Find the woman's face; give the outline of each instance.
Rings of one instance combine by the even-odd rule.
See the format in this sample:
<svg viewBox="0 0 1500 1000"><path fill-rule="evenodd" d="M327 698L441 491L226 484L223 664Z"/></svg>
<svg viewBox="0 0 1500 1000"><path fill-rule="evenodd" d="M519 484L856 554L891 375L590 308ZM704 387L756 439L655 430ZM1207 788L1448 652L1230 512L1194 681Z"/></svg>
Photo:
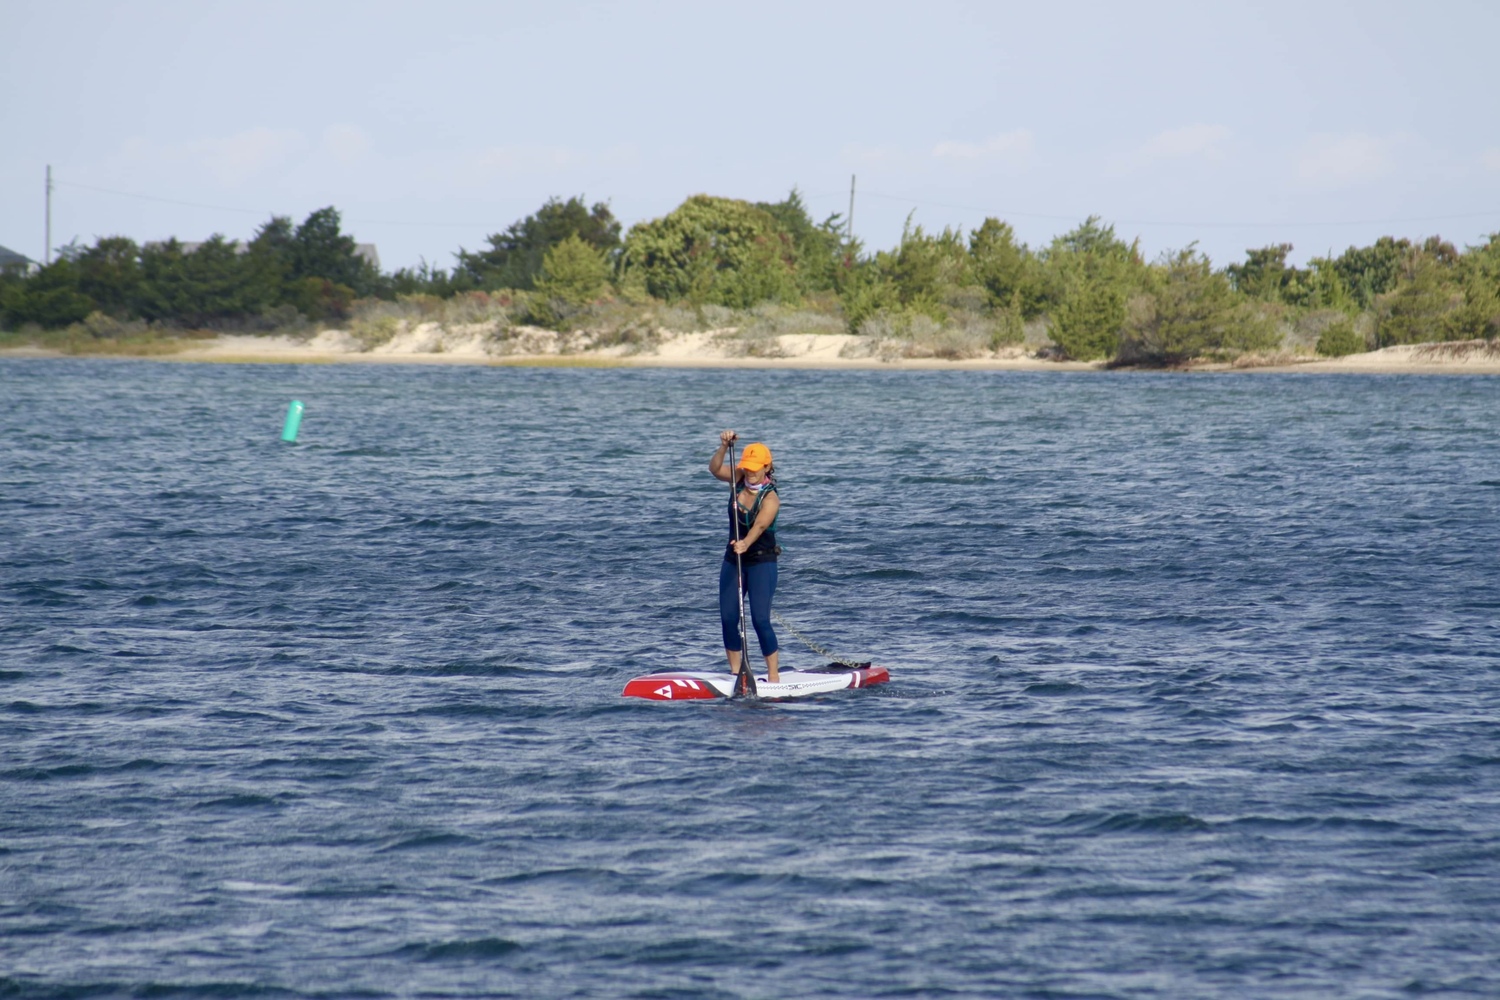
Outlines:
<svg viewBox="0 0 1500 1000"><path fill-rule="evenodd" d="M769 470L766 466L756 470L745 469L745 480L752 485L757 485L763 482L767 477Z"/></svg>

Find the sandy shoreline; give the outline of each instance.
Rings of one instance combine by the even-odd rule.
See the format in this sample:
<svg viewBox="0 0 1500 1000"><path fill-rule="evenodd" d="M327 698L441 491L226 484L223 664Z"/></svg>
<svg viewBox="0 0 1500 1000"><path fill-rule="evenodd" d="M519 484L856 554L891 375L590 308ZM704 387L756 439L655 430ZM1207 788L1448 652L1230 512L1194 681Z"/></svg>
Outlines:
<svg viewBox="0 0 1500 1000"><path fill-rule="evenodd" d="M785 334L753 356L739 353L715 331L670 334L654 347L633 351L618 346L570 351L543 330L504 353L495 353L482 336L438 337L406 334L367 351L345 331L327 330L304 342L285 336L222 335L173 353L110 353L114 357L138 357L164 361L224 363L313 364L335 363L584 367L700 367L762 369L992 370L1003 371L1103 371L1103 363L1067 362L1037 358L1021 348L1010 348L982 357L954 360L938 358L884 357L870 351L858 338L849 335ZM1405 345L1334 359L1271 359L1267 363L1194 365L1193 371L1426 374L1500 374L1500 344L1470 343ZM74 357L47 348L21 347L0 350L0 358Z"/></svg>

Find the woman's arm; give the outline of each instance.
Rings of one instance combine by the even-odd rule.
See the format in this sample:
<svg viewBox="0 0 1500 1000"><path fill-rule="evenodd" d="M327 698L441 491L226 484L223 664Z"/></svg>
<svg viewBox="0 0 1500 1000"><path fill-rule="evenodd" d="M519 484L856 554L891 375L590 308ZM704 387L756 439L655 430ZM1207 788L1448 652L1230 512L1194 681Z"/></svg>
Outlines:
<svg viewBox="0 0 1500 1000"><path fill-rule="evenodd" d="M709 471L717 478L726 482L732 481L732 471L726 467L724 460L727 450L736 438L735 432L731 430L721 431L719 446L709 460Z"/></svg>
<svg viewBox="0 0 1500 1000"><path fill-rule="evenodd" d="M733 543L736 551L742 554L765 532L774 521L779 510L779 498L774 492L762 501L761 509L754 523L739 542Z"/></svg>

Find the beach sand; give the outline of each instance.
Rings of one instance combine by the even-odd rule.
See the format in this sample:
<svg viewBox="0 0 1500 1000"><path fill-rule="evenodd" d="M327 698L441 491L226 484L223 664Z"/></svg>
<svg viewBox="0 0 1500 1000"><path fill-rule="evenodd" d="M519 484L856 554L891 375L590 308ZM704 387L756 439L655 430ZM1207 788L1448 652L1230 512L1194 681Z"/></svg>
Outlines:
<svg viewBox="0 0 1500 1000"><path fill-rule="evenodd" d="M884 355L872 352L870 342L847 334L787 334L756 344L756 354L746 354L746 344L715 330L664 334L655 346L635 349L620 345L598 348L579 344L578 337L525 327L504 341L504 350L498 352L486 326L447 328L425 323L368 350L346 330L325 330L306 340L285 336L221 335L213 339L192 341L181 351L143 355L162 361L237 363L316 363L686 367L1071 371L1103 370L1103 364L1046 360L1018 347L960 360ZM1191 366L1197 371L1360 373L1500 374L1500 343L1470 342L1397 346L1335 359L1272 358L1263 363L1209 364ZM33 346L0 350L0 357L61 357L63 353Z"/></svg>

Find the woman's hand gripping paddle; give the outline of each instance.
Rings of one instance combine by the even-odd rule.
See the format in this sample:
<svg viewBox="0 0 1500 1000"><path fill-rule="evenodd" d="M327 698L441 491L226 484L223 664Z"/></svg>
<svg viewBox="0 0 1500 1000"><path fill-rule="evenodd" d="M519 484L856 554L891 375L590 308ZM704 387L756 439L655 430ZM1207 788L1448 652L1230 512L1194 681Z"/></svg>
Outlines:
<svg viewBox="0 0 1500 1000"><path fill-rule="evenodd" d="M751 668L746 629L745 586L742 556L736 547L737 582L739 605L739 627L741 642L741 661L732 696L758 697L757 684ZM735 455L734 438L730 439L730 462L731 514L734 527L734 540L736 544L741 541L737 475L737 460Z"/></svg>

